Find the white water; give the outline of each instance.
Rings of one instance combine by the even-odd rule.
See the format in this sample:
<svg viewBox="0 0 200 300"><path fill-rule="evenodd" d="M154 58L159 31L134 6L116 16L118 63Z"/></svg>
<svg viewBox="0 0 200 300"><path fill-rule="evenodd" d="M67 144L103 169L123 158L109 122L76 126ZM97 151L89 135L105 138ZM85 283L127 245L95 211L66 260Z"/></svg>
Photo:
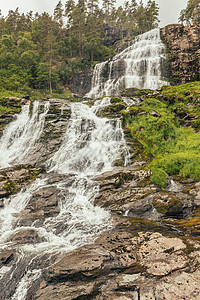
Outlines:
<svg viewBox="0 0 200 300"><path fill-rule="evenodd" d="M160 39L160 29L158 28L145 33L135 38L133 44L120 53L116 55L110 60L96 65L94 71L92 81L92 87L90 92L85 96L89 98L98 98L106 96L118 95L120 90L127 88L137 87L136 88L156 89L169 84L163 73L163 65L165 65L167 58L165 46Z"/></svg>
<svg viewBox="0 0 200 300"><path fill-rule="evenodd" d="M26 157L31 149L35 144L39 138L43 130L44 123L46 114L47 114L49 107L49 103L42 104L38 101L34 101L32 112L30 112L29 105L25 105L22 109L22 112L18 115L16 120L9 124L5 130L3 135L0 141L0 168L4 168L8 167L12 165L23 163Z"/></svg>
<svg viewBox="0 0 200 300"><path fill-rule="evenodd" d="M31 287L32 283L41 275L41 271L39 270L35 270L31 271L29 270L26 274L21 280L17 288L15 293L12 297L11 300L22 300L26 299L26 296L28 288Z"/></svg>
<svg viewBox="0 0 200 300"><path fill-rule="evenodd" d="M23 226L18 222L23 215L24 210L31 199L33 193L46 188L51 187L46 179L38 179L29 187L15 196L5 200L4 208L0 212L0 248L3 249L8 246L12 246L11 237L17 233L22 232L28 229L34 229L41 238L46 240L33 244L18 245L21 251L42 253L46 252L63 251L70 251L80 246L93 241L96 236L104 230L108 229L111 225L109 212L99 207L94 207L93 202L95 197L98 192L98 186L94 180L95 176L112 169L113 162L120 157L126 158L127 150L121 125L119 119L112 120L97 117L96 113L100 107L105 106L109 104L109 99L107 98L96 102L94 106L90 108L86 105L79 103L72 104L72 113L71 118L60 148L54 155L51 160L47 162L49 176L54 176L54 172L61 174L70 174L70 178L54 184L53 186L57 188L59 196L59 205L60 213L55 216L46 218L41 225L41 220L37 223L37 216L31 226ZM25 130L27 137L24 133L24 140L29 138L28 130Z"/></svg>

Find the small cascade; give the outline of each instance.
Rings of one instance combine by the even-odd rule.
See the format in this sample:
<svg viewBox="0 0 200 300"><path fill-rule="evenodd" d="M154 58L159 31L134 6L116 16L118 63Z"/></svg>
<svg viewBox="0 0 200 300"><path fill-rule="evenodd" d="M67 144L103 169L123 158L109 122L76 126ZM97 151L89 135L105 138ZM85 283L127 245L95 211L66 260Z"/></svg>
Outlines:
<svg viewBox="0 0 200 300"><path fill-rule="evenodd" d="M99 118L96 114L99 108L109 105L109 97L96 102L92 108L79 102L71 104L72 113L60 148L46 164L47 174L43 175L16 195L4 200L4 207L0 211L0 250L15 249L19 256L15 268L5 268L1 270L0 275L2 290L0 297L5 294L7 278L13 278L14 283L8 297L13 300L25 299L29 290L38 279L43 269L40 262L46 262L43 258L46 254L49 258L57 252L70 251L93 241L103 231L113 227L109 212L100 207L94 205L94 200L99 190L98 184L95 180L96 176L106 171L112 170L114 161L120 158L126 159L128 152L120 120L116 119ZM36 206L36 196L38 192L40 196L47 191L52 191L57 199L58 208L55 214L51 213L45 217L39 210L39 215L35 214L31 215L31 207ZM27 122L22 127L19 118L9 126L15 128L22 128L21 133L14 135L10 145L15 144L17 139L30 129L31 117L26 117ZM34 234L35 240L25 239L21 243L17 236L29 237L29 233ZM21 115L25 118L28 108L24 107ZM23 154L21 149L17 162L22 160ZM5 147L5 151L10 151L9 147ZM26 145L24 139L21 144ZM48 196L47 201L52 201ZM39 203L43 200L39 197ZM13 159L8 162L13 162L14 154Z"/></svg>
<svg viewBox="0 0 200 300"><path fill-rule="evenodd" d="M28 104L22 108L22 112L18 115L16 120L9 124L5 130L2 137L0 141L0 168L5 168L17 164L24 163L24 160L27 155L39 138L43 130L45 118L49 108L49 101L44 104L36 100L33 104L32 112Z"/></svg>
<svg viewBox="0 0 200 300"><path fill-rule="evenodd" d="M92 80L92 87L90 92L85 96L89 98L99 98L105 96L119 95L120 90L134 87L142 89L156 89L169 84L166 75L165 67L166 67L167 58L165 46L160 39L160 29L156 28L135 38L133 44L120 53L116 55L110 60L97 64L95 67Z"/></svg>

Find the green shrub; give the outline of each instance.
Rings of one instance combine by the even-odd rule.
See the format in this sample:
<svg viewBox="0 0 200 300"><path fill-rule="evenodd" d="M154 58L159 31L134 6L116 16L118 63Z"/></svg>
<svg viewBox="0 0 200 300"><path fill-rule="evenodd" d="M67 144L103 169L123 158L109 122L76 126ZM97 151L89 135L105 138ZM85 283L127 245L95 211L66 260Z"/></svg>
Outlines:
<svg viewBox="0 0 200 300"><path fill-rule="evenodd" d="M163 157L161 157L154 159L152 163L150 164L150 168L160 168L166 172L171 175L179 175L183 177L188 177L200 180L200 154L196 154L189 151L187 152L181 152L177 153L167 154Z"/></svg>
<svg viewBox="0 0 200 300"><path fill-rule="evenodd" d="M159 94L155 94L155 98L152 98L153 95L147 95L140 106L132 106L124 115L127 127L129 128L134 139L138 140L144 151L142 153L153 161L149 165L150 169L160 170L153 172L152 179L157 184L163 187L166 179L166 172L170 175L178 175L185 178L188 177L200 180L200 134L199 130L200 126L200 111L198 106L200 93L200 84L198 82L177 86L164 87ZM194 118L194 123L193 127L186 128L185 120L185 116L189 116L190 118ZM161 171L164 172L161 179L161 183L159 183L159 175L156 174ZM185 126L180 128L180 121Z"/></svg>
<svg viewBox="0 0 200 300"><path fill-rule="evenodd" d="M151 181L155 184L161 187L162 188L164 188L166 184L167 180L167 173L163 170L159 168L158 169L154 169L152 170L152 174L150 178Z"/></svg>

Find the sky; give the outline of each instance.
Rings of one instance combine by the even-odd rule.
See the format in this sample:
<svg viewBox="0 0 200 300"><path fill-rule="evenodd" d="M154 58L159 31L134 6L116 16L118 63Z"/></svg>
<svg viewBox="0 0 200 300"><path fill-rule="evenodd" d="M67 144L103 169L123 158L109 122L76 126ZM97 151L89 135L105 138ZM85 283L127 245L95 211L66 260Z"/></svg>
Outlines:
<svg viewBox="0 0 200 300"><path fill-rule="evenodd" d="M49 12L47 13L53 14L53 11L55 7L59 0L33 0L29 1L25 0L0 0L1 2L0 8L2 12L3 15L6 16L9 10L15 10L18 6L19 8L20 13L25 13L30 11L31 9L34 13L37 12L41 13L44 11ZM159 5L160 9L160 27L164 27L165 25L170 24L177 23L180 12L182 9L186 8L186 7L188 0L156 0L156 3ZM117 0L117 5L123 5L124 1L121 0ZM143 0L143 3L146 4L147 0ZM62 2L64 3L67 1L63 0Z"/></svg>

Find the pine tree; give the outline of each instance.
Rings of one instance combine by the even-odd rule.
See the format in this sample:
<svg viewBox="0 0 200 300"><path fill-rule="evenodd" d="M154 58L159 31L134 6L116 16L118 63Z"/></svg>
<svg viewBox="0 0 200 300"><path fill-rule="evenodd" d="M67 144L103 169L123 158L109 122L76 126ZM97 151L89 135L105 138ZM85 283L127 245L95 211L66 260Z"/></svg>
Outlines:
<svg viewBox="0 0 200 300"><path fill-rule="evenodd" d="M145 6L146 12L145 16L146 22L146 26L145 30L148 31L158 26L159 21L158 18L159 14L159 10L158 6L155 1L149 0L147 3L146 8Z"/></svg>
<svg viewBox="0 0 200 300"><path fill-rule="evenodd" d="M54 20L58 22L62 28L63 25L63 13L64 11L63 6L61 1L59 1L54 10Z"/></svg>
<svg viewBox="0 0 200 300"><path fill-rule="evenodd" d="M112 13L114 9L116 2L116 0L103 0L102 3L103 10L105 17L105 23L108 23L109 24L111 20Z"/></svg>
<svg viewBox="0 0 200 300"><path fill-rule="evenodd" d="M195 25L199 26L200 24L200 1L198 0L189 0L187 5L186 9L182 10L180 14L179 21L182 23L186 23L186 25L192 26L190 25Z"/></svg>
<svg viewBox="0 0 200 300"><path fill-rule="evenodd" d="M87 4L88 12L89 14L94 15L97 10L98 12L99 6L98 8L99 0L88 0Z"/></svg>

